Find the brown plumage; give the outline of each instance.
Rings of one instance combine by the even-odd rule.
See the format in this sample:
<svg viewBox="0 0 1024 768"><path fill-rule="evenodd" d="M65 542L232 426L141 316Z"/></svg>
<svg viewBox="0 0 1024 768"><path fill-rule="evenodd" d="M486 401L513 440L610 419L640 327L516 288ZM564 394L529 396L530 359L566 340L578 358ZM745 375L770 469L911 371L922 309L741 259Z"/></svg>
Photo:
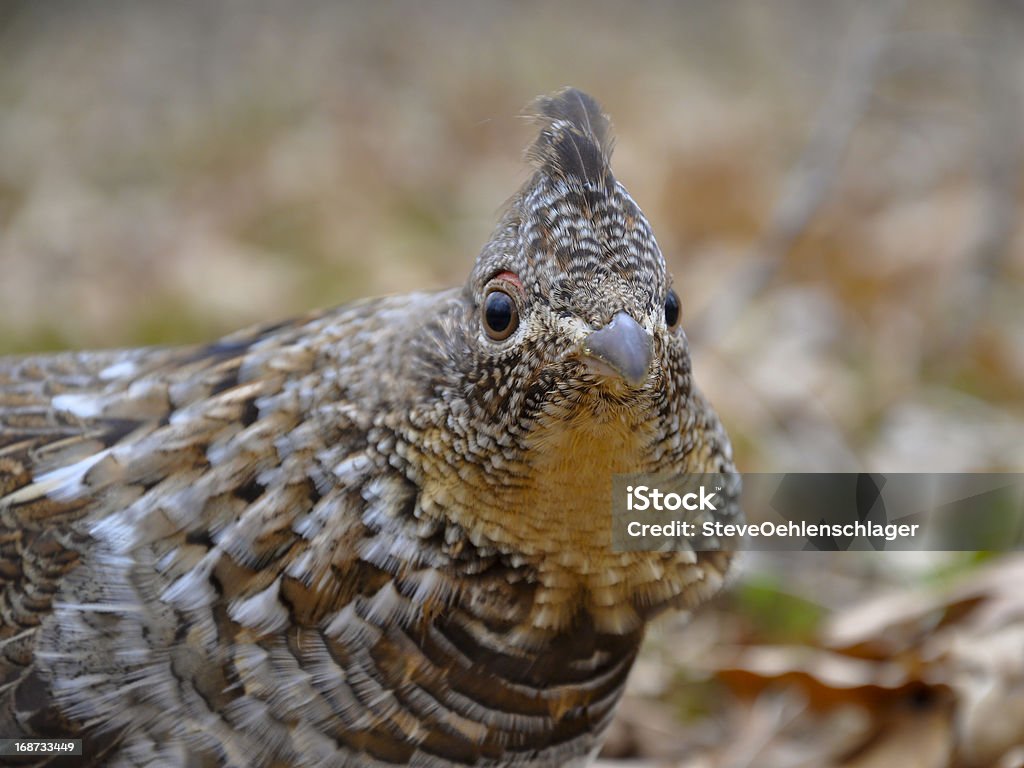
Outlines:
<svg viewBox="0 0 1024 768"><path fill-rule="evenodd" d="M360 302L281 325L242 332L206 347L64 354L0 360L0 736L76 736L87 741L78 765L582 766L598 749L649 619L666 608L693 608L719 588L731 562L729 553L613 553L610 544L610 487L614 472L732 470L730 447L719 421L693 384L685 335L677 326L678 301L647 220L609 170L611 128L592 98L571 89L538 101L540 135L529 153L536 172L514 198L462 288Z"/></svg>

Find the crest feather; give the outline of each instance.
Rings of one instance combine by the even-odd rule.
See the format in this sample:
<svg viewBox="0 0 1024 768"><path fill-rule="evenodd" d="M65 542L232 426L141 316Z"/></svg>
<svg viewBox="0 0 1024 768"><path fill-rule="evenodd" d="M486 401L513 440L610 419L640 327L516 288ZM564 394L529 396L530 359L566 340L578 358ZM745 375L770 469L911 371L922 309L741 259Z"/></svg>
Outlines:
<svg viewBox="0 0 1024 768"><path fill-rule="evenodd" d="M594 98L574 88L566 88L552 95L540 97L534 102L532 111L540 127L539 136L527 152L528 158L537 165L538 169L551 177L566 180L574 179L580 182L602 182L611 174L609 165L613 146L610 121Z"/></svg>

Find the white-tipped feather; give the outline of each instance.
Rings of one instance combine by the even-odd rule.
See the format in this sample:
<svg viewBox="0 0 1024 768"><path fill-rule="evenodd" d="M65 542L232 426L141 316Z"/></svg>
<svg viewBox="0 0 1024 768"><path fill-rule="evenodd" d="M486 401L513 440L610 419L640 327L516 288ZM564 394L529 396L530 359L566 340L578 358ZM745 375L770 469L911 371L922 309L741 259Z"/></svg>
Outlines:
<svg viewBox="0 0 1024 768"><path fill-rule="evenodd" d="M64 467L49 471L34 478L34 482L3 498L3 501L13 504L26 503L47 496L58 501L70 501L86 490L84 479L90 469L110 454L110 448L104 450Z"/></svg>
<svg viewBox="0 0 1024 768"><path fill-rule="evenodd" d="M65 393L54 397L51 402L54 409L71 414L82 419L92 419L101 415L105 404L104 399L96 393Z"/></svg>

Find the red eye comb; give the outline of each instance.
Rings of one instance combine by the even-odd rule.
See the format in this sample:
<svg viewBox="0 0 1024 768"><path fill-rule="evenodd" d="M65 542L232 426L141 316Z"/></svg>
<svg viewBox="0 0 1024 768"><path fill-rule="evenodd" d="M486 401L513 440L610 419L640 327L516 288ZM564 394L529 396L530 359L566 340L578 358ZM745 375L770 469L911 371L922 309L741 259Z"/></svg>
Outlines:
<svg viewBox="0 0 1024 768"><path fill-rule="evenodd" d="M499 279L512 284L522 292L524 292L524 288L518 275L510 271L504 271L495 275L494 279Z"/></svg>

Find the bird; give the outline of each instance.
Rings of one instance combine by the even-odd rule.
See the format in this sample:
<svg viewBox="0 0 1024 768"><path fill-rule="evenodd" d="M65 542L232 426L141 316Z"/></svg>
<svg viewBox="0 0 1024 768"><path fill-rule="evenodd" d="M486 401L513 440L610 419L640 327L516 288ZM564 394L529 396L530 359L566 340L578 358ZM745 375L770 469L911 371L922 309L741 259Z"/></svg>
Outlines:
<svg viewBox="0 0 1024 768"><path fill-rule="evenodd" d="M617 551L610 545L612 477L627 473L734 473L728 433L694 380L679 296L646 216L611 172L611 121L591 96L569 87L533 102L536 137L526 153L531 175L509 201L461 287L358 301L194 346L52 353L0 358L0 738L81 738L82 756L15 758L31 765L261 766L579 767L595 759L650 621L667 610L690 612L721 590L734 568L734 551Z"/></svg>

